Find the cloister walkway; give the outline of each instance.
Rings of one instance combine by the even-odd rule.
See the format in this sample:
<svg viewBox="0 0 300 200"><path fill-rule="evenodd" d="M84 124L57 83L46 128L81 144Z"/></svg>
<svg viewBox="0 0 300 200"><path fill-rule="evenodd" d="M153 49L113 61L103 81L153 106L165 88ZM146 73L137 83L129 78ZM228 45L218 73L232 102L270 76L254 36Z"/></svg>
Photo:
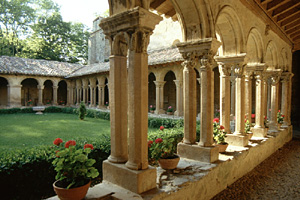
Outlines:
<svg viewBox="0 0 300 200"><path fill-rule="evenodd" d="M300 199L300 168L299 170L300 162L300 131L294 130L293 140L289 142L264 161L253 170L230 186L225 190L217 195L212 200L230 200L234 199L245 200L255 199L266 200L272 199L277 200L293 200Z"/></svg>

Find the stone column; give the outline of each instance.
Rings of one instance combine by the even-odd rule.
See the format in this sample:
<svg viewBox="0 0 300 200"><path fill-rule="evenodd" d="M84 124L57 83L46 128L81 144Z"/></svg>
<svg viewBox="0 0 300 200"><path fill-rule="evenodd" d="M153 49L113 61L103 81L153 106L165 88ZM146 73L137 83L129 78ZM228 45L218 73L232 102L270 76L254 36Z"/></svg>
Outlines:
<svg viewBox="0 0 300 200"><path fill-rule="evenodd" d="M247 136L244 131L245 125L244 119L245 121L245 85L244 76L243 74L244 70L243 61L245 56L244 54L241 56L237 57L237 59L234 65L233 70L234 73L236 77L235 84L235 130L233 134L228 134L226 140L230 145L239 146L247 146L249 140L248 136ZM237 61L240 60L240 62Z"/></svg>
<svg viewBox="0 0 300 200"><path fill-rule="evenodd" d="M202 58L201 61L201 66L200 70L201 78L201 108L200 129L200 140L199 145L206 147L211 147L213 144L213 127L214 105L214 76L213 67L210 62L209 64L208 58Z"/></svg>
<svg viewBox="0 0 300 200"><path fill-rule="evenodd" d="M164 83L165 85L166 81L154 81L154 82L156 86L156 107L155 114L164 114L165 112L163 108L164 104Z"/></svg>
<svg viewBox="0 0 300 200"><path fill-rule="evenodd" d="M212 65L212 56L217 50L220 44L217 40L211 38L195 41L192 43L186 42L176 44L185 61L183 63L184 68L183 73L183 83L184 105L184 138L183 142L178 144L178 154L182 157L196 160L204 162L213 162L218 160L219 152L218 147L213 146L213 101L214 87ZM201 126L200 141L196 144L196 112L197 108L196 101L196 76L194 66L200 58L202 67L200 68L201 74L201 115L200 128Z"/></svg>
<svg viewBox="0 0 300 200"><path fill-rule="evenodd" d="M288 96L287 100L288 104L287 102L288 105L286 118L287 124L289 127L291 124L291 114L292 98L291 100L292 94L292 77L295 75L292 73L290 73L288 82L288 87L287 85L288 91Z"/></svg>
<svg viewBox="0 0 300 200"><path fill-rule="evenodd" d="M230 120L233 120L233 118L235 114L235 92L236 78L233 72L232 73L232 74L230 78L231 84L230 97L231 95L230 99L231 99L230 103L231 101L230 109L231 117L232 119Z"/></svg>
<svg viewBox="0 0 300 200"><path fill-rule="evenodd" d="M58 105L57 101L57 97L58 85L57 84L53 84L53 105Z"/></svg>
<svg viewBox="0 0 300 200"><path fill-rule="evenodd" d="M220 81L220 124L222 124L225 128L226 133L230 134L231 133L230 128L230 98L231 96L227 94L230 94L230 73L231 69L230 65L220 64L219 63Z"/></svg>
<svg viewBox="0 0 300 200"><path fill-rule="evenodd" d="M83 94L82 100L86 105L87 101L87 86L83 86L82 88Z"/></svg>
<svg viewBox="0 0 300 200"><path fill-rule="evenodd" d="M252 112L252 86L253 70L251 69L247 66L245 70L245 113L246 119L248 119L251 125L251 121L252 117L251 118Z"/></svg>
<svg viewBox="0 0 300 200"><path fill-rule="evenodd" d="M98 95L99 103L98 107L100 108L103 107L105 102L104 101L105 97L104 96L104 91L105 85L100 85L99 83L98 88Z"/></svg>
<svg viewBox="0 0 300 200"><path fill-rule="evenodd" d="M272 86L271 84L272 80L270 79L268 79L266 83L267 83L267 95L266 99L267 105L267 116L270 121L271 118L271 97L272 99L271 94L271 90Z"/></svg>
<svg viewBox="0 0 300 200"><path fill-rule="evenodd" d="M41 106L43 105L43 93L44 85L38 85L38 104L36 105Z"/></svg>
<svg viewBox="0 0 300 200"><path fill-rule="evenodd" d="M90 103L89 107L95 107L95 85L92 84L89 86L90 90Z"/></svg>
<svg viewBox="0 0 300 200"><path fill-rule="evenodd" d="M284 118L283 122L282 127L288 127L290 125L288 121L289 117L288 108L291 103L289 100L289 90L291 78L292 74L288 72L283 72L281 78L282 87L281 104L281 111L284 116Z"/></svg>
<svg viewBox="0 0 300 200"><path fill-rule="evenodd" d="M183 116L183 82L179 80L174 80L174 81L176 85L176 110L174 114L176 116Z"/></svg>
<svg viewBox="0 0 300 200"><path fill-rule="evenodd" d="M268 77L269 79L268 75L264 74L262 81L263 81L263 94L264 92L263 99L264 97L263 102L263 113L264 117L268 118L268 114L267 116L268 112Z"/></svg>
<svg viewBox="0 0 300 200"><path fill-rule="evenodd" d="M278 100L279 102L278 89L279 89L278 86L280 78L280 74L274 72L271 77L271 103L270 120L269 125L271 133L272 132L276 132L278 131L277 114L279 109L278 108Z"/></svg>
<svg viewBox="0 0 300 200"><path fill-rule="evenodd" d="M122 162L127 160L124 156L128 155L128 159L125 165L112 163L107 161L103 162L103 179L118 185L136 193L142 193L151 189L156 188L156 169L148 166L148 144L147 140L148 122L148 59L147 48L150 40L150 36L155 26L163 18L139 6L126 11L113 15L102 20L100 25L106 35L110 38L112 50L112 55L110 58L110 79L109 83L111 118L111 152L116 151L114 155L119 157ZM129 46L129 54L128 79L123 77L127 72L126 54L128 50ZM128 135L127 134L127 127L124 123L124 120L127 125L127 103L123 103L127 101L127 91L126 86L128 86ZM120 148L125 148L128 146L128 150L121 150L125 155L121 156ZM121 147L115 147L118 143L122 143ZM116 137L113 132L114 132L121 137ZM112 152L109 161L113 159ZM124 6L122 3L117 6ZM122 134L118 131L122 129ZM110 6L118 5L116 3ZM128 145L126 138L128 137ZM111 12L115 11L112 8Z"/></svg>
<svg viewBox="0 0 300 200"><path fill-rule="evenodd" d="M8 88L8 103L7 101L8 107L21 107L21 91L22 85L9 85L7 86Z"/></svg>
<svg viewBox="0 0 300 200"><path fill-rule="evenodd" d="M257 70L255 71L255 75L256 81L255 79L256 87L256 95L255 102L256 100L255 106L256 104L255 111L255 116L256 114L255 121L255 125L253 129L252 130L254 136L257 137L264 137L267 135L267 131L264 124L264 113L265 115L264 108L265 95L264 88L264 82L263 75L264 71L263 69L261 70Z"/></svg>
<svg viewBox="0 0 300 200"><path fill-rule="evenodd" d="M80 98L81 94L80 88L76 87L76 92L77 90L76 94L77 92L76 96L77 94L76 98L77 96L76 100L77 98L76 102L77 100L76 104L79 105L81 100L81 96Z"/></svg>

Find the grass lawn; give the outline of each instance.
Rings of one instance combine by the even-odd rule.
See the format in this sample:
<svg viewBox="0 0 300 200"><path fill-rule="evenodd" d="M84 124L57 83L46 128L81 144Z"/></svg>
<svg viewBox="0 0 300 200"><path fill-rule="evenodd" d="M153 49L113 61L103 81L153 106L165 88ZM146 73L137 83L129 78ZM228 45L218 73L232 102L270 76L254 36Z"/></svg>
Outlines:
<svg viewBox="0 0 300 200"><path fill-rule="evenodd" d="M11 148L17 148L30 147L40 145L52 145L53 140L58 137L64 140L64 141L80 137L87 138L96 138L103 134L110 135L110 121L106 120L91 118L86 118L83 121L79 120L77 115L60 113L46 113L42 115L37 115L33 113L27 114L12 114L0 115L0 150L7 150Z"/></svg>

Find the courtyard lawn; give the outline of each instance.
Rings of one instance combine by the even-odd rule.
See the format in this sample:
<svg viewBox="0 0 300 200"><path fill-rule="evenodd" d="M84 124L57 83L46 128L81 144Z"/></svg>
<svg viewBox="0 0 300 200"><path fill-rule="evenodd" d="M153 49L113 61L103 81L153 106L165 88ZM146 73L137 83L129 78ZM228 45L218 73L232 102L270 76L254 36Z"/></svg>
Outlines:
<svg viewBox="0 0 300 200"><path fill-rule="evenodd" d="M33 113L28 114L10 114L0 115L0 151L16 148L31 147L41 145L52 145L53 140L58 137L59 137L65 141L76 138L87 138L91 139L96 138L103 134L108 135L110 134L110 121L106 120L91 118L86 118L83 121L79 120L77 115L60 113L46 113L42 115L37 115Z"/></svg>

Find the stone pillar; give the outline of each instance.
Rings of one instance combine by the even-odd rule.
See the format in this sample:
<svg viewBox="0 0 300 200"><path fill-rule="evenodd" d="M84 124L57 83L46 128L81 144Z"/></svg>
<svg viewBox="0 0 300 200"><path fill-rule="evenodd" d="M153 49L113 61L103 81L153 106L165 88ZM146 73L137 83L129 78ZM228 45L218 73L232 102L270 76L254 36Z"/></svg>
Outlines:
<svg viewBox="0 0 300 200"><path fill-rule="evenodd" d="M242 63L243 63L245 56L245 54L241 54L243 55L237 57L235 63L234 61L233 70L234 74L236 78L235 83L235 130L233 134L227 134L226 143L227 141L230 145L237 146L246 146L248 145L249 137L244 133L245 124L244 119L245 121L245 84L243 72L244 72L244 67Z"/></svg>
<svg viewBox="0 0 300 200"><path fill-rule="evenodd" d="M277 114L279 109L278 108L278 100L279 102L278 89L279 89L278 86L280 78L280 74L274 72L272 75L270 81L271 79L271 103L270 120L269 125L271 133L272 132L276 132L278 131Z"/></svg>
<svg viewBox="0 0 300 200"><path fill-rule="evenodd" d="M247 66L245 70L245 113L246 119L248 119L251 125L252 105L252 86L253 70L251 69Z"/></svg>
<svg viewBox="0 0 300 200"><path fill-rule="evenodd" d="M186 42L176 44L185 61L183 63L184 68L183 73L183 83L184 105L184 138L183 142L178 144L178 154L182 157L197 160L203 162L214 162L218 160L219 152L218 147L213 146L213 95L214 93L213 86L212 56L217 50L220 44L216 39L206 38L206 39L195 41L192 43ZM197 108L196 101L196 76L194 68L197 60L201 59L201 99L201 122L200 141L196 144L196 112Z"/></svg>
<svg viewBox="0 0 300 200"><path fill-rule="evenodd" d="M95 107L95 85L91 84L90 86L89 84L90 92L90 103L89 107Z"/></svg>
<svg viewBox="0 0 300 200"><path fill-rule="evenodd" d="M80 98L81 94L80 88L76 87L76 92L77 90L76 94L77 92L76 96L77 94L76 98L77 96L76 101L76 105L79 105L81 100L81 96Z"/></svg>
<svg viewBox="0 0 300 200"><path fill-rule="evenodd" d="M263 99L264 97L263 102L263 111L264 117L268 118L268 114L267 116L268 110L268 78L270 78L266 75L264 75L262 81L263 79L263 94L264 92Z"/></svg>
<svg viewBox="0 0 300 200"><path fill-rule="evenodd" d="M165 112L163 108L164 104L164 83L165 85L166 81L154 81L154 82L156 86L156 107L155 114L164 114Z"/></svg>
<svg viewBox="0 0 300 200"><path fill-rule="evenodd" d="M111 155L108 161L103 162L103 179L118 185L136 193L142 193L151 189L156 188L156 169L148 166L148 145L147 141L148 121L148 58L147 49L152 31L162 18L155 14L139 6L132 9L111 16L102 20L100 25L107 37L110 38L112 49L110 60L110 79L109 83L111 118ZM129 54L128 79L123 77L127 72L126 54L129 48ZM112 163L113 157L117 157L118 162L125 162L128 156L128 160L125 165L121 164ZM128 100L128 136L127 133L127 98ZM128 99L127 96L127 91L126 86L128 86ZM124 149L128 146L128 151ZM119 4L117 6L125 6ZM123 148L121 153L120 148ZM116 3L110 6L114 6Z"/></svg>
<svg viewBox="0 0 300 200"><path fill-rule="evenodd" d="M43 93L44 85L38 85L38 104L36 105L41 106L43 105Z"/></svg>
<svg viewBox="0 0 300 200"><path fill-rule="evenodd" d="M99 104L98 106L99 108L104 107L105 101L104 103L105 95L104 91L105 85L100 85L99 83L98 88L98 96Z"/></svg>
<svg viewBox="0 0 300 200"><path fill-rule="evenodd" d="M8 103L7 101L8 107L21 107L21 91L22 85L9 85L7 86L8 88Z"/></svg>
<svg viewBox="0 0 300 200"><path fill-rule="evenodd" d="M231 133L230 128L230 94L230 74L231 68L229 65L221 64L219 65L220 79L220 124L222 124L225 128L226 133L230 134Z"/></svg>
<svg viewBox="0 0 300 200"><path fill-rule="evenodd" d="M58 105L57 101L57 97L58 85L57 84L53 84L53 105Z"/></svg>
<svg viewBox="0 0 300 200"><path fill-rule="evenodd" d="M176 116L183 116L183 82L179 80L174 80L174 81L176 85L176 110L174 114Z"/></svg>
<svg viewBox="0 0 300 200"><path fill-rule="evenodd" d="M267 94L266 101L267 99L266 103L267 101L267 107L266 112L267 110L267 116L270 121L271 117L271 97L272 99L271 94L271 87L272 89L271 81L273 80L269 79L268 79L266 83L267 83Z"/></svg>
<svg viewBox="0 0 300 200"><path fill-rule="evenodd" d="M214 77L213 66L208 62L208 58L202 58L201 61L201 66L200 70L201 78L201 108L200 129L200 140L199 145L206 147L211 147L213 144L213 127L214 105Z"/></svg>
<svg viewBox="0 0 300 200"><path fill-rule="evenodd" d="M289 111L288 113L289 104L291 104L290 100L289 102L289 97L290 95L289 90L291 79L292 74L288 72L283 72L281 78L282 87L281 104L281 112L284 116L284 118L283 122L282 127L287 127L290 125L289 122Z"/></svg>
<svg viewBox="0 0 300 200"><path fill-rule="evenodd" d="M253 129L252 130L254 136L257 137L264 137L267 135L267 131L264 124L264 118L265 114L264 109L265 96L264 87L264 82L263 75L264 71L263 69L261 70L256 70L255 72L255 76L256 80L255 81L256 85L256 89L255 108L255 125Z"/></svg>
<svg viewBox="0 0 300 200"><path fill-rule="evenodd" d="M232 120L231 118L232 121L233 119L234 114L235 116L235 92L236 78L233 72L232 73L232 74L230 78L231 84L230 96L231 100L230 111Z"/></svg>
<svg viewBox="0 0 300 200"><path fill-rule="evenodd" d="M291 110L292 102L291 104L292 100L291 98L292 96L292 77L295 75L292 73L290 73L288 82L288 87L287 85L288 91L288 96L287 100L288 104L287 102L288 105L286 118L287 124L289 127L291 124Z"/></svg>
<svg viewBox="0 0 300 200"><path fill-rule="evenodd" d="M82 88L83 94L82 100L86 105L87 103L87 91L88 87L87 86L83 86Z"/></svg>

